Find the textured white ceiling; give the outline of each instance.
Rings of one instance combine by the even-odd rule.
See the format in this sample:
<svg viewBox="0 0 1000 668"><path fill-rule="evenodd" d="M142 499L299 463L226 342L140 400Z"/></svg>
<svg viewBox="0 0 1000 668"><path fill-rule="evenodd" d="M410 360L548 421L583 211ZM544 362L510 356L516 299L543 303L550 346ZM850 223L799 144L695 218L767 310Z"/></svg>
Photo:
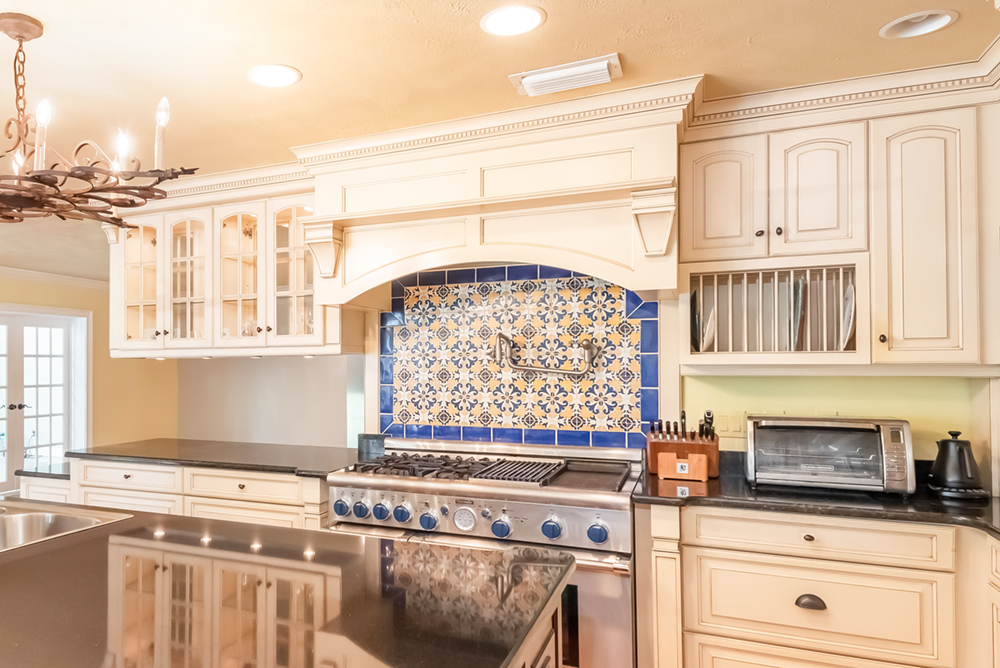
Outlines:
<svg viewBox="0 0 1000 668"><path fill-rule="evenodd" d="M939 5L925 0L529 0L546 10L549 19L537 31L507 39L484 34L477 22L501 0L187 0L154 3L129 0L22 0L3 3L3 10L30 13L44 22L46 35L26 46L29 108L46 96L54 106L49 145L67 154L81 138L95 139L110 148L117 126L130 134L140 155L151 159L154 108L162 95L171 100L172 118L167 131L167 162L211 172L292 160L288 147L507 109L704 73L708 98L976 59L1000 33L1000 13L986 0L948 0L947 6L961 13L959 22L939 33L910 40L886 41L876 36L880 26L897 17ZM49 250L64 242L78 253L93 253L90 242L101 234L86 232L79 246L61 237L77 238L78 225L48 227L31 224L0 226L0 264L91 276L104 258L95 258L92 266L54 260ZM625 75L608 85L533 99L517 95L507 74L619 51ZM245 72L254 65L279 62L300 68L304 80L288 89L265 89L249 83ZM13 57L15 44L0 35L0 119L13 113L13 97L4 62ZM44 235L55 228L66 233L55 240Z"/></svg>

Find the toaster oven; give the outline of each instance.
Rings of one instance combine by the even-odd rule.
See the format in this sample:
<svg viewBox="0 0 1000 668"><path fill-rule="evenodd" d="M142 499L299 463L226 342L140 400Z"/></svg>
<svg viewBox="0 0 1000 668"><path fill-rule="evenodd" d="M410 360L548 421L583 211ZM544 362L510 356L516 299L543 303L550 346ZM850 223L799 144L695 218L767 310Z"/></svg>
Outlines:
<svg viewBox="0 0 1000 668"><path fill-rule="evenodd" d="M748 447L746 460L747 478L751 485L765 484L821 487L865 491L894 492L907 494L915 492L915 482L912 437L909 423L905 420L831 417L797 418L782 416L749 416L747 425Z"/></svg>

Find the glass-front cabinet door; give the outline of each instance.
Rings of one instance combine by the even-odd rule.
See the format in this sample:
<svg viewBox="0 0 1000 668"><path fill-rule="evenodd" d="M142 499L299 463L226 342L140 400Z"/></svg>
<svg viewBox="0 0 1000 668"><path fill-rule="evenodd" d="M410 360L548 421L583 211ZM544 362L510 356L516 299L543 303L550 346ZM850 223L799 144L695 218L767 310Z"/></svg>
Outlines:
<svg viewBox="0 0 1000 668"><path fill-rule="evenodd" d="M151 216L129 220L136 227L120 230L120 242L123 246L123 272L121 276L124 312L119 326L122 347L133 349L154 349L163 347L165 330L162 311L160 307L162 291L160 265L163 216Z"/></svg>
<svg viewBox="0 0 1000 668"><path fill-rule="evenodd" d="M305 245L301 218L313 215L313 196L302 195L269 200L267 204L269 283L269 319L267 323L272 329L266 329L268 346L283 345L323 345L324 325L321 309L316 309L314 303L314 274L312 254Z"/></svg>
<svg viewBox="0 0 1000 668"><path fill-rule="evenodd" d="M164 612L166 638L163 642L164 654L162 664L165 668L211 668L212 622L211 592L212 563L209 559L165 553L163 562L165 601L166 608Z"/></svg>
<svg viewBox="0 0 1000 668"><path fill-rule="evenodd" d="M266 569L262 566L217 560L214 563L215 610L217 615L214 626L214 654L220 667L232 666L240 668L262 668L266 667Z"/></svg>
<svg viewBox="0 0 1000 668"><path fill-rule="evenodd" d="M169 281L168 296L169 301L166 309L165 346L177 348L206 347L211 346L210 314L211 308L207 296L211 294L211 278L207 270L207 259L211 257L211 209L196 211L188 211L169 214L165 217L164 229L169 238L168 261L166 267Z"/></svg>
<svg viewBox="0 0 1000 668"><path fill-rule="evenodd" d="M114 546L109 549L109 583L112 589L112 601L119 600L121 606L112 604L109 622L110 648L120 657L117 665L123 668L159 668L161 654L163 650L161 633L163 577L161 552L136 548L122 548Z"/></svg>
<svg viewBox="0 0 1000 668"><path fill-rule="evenodd" d="M268 616L270 627L268 631L268 666L276 668L315 668L315 633L325 623L324 588L324 579L322 575L299 571L268 568Z"/></svg>
<svg viewBox="0 0 1000 668"><path fill-rule="evenodd" d="M263 201L215 208L216 253L217 265L215 287L217 309L215 315L215 344L221 346L264 346L266 339L267 317L265 293L266 282L265 253L265 207Z"/></svg>

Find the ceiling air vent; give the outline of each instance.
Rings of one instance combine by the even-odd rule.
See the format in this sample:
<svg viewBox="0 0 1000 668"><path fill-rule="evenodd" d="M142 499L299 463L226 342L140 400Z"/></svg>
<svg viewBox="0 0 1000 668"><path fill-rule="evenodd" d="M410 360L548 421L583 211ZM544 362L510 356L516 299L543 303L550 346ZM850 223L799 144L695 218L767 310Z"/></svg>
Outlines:
<svg viewBox="0 0 1000 668"><path fill-rule="evenodd" d="M510 75L509 78L521 95L536 96L606 83L623 75L618 53L612 54L561 65Z"/></svg>

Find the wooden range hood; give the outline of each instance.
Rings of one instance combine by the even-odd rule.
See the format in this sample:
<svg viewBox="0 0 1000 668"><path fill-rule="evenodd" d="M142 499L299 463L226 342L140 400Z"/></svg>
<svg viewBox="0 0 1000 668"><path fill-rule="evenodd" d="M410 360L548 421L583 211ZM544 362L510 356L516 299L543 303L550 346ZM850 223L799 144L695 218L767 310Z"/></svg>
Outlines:
<svg viewBox="0 0 1000 668"><path fill-rule="evenodd" d="M697 77L533 107L358 138L294 148L299 163L314 178L316 214L305 220L306 242L316 258L316 296L318 304L341 305L396 278L419 271L448 266L489 263L525 263L550 265L594 275L631 289L665 297L677 290L676 205L677 149L687 109L702 78Z"/></svg>

